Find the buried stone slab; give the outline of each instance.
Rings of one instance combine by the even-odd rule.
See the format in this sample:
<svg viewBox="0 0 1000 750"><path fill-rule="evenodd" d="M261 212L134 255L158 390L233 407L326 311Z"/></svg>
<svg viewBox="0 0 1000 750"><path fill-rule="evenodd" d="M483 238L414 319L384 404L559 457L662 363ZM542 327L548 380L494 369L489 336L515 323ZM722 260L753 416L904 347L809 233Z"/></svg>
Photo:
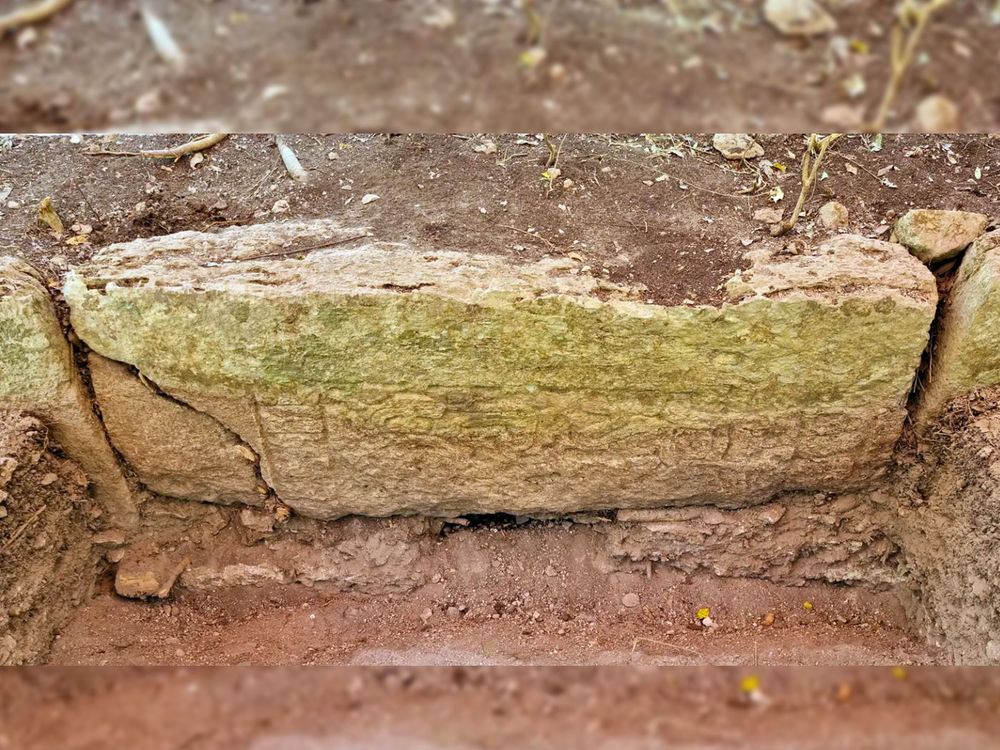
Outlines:
<svg viewBox="0 0 1000 750"><path fill-rule="evenodd" d="M937 416L949 401L981 388L1000 385L1000 230L996 230L977 239L967 252L960 267L950 295L942 313L928 384L921 400L918 421L924 425Z"/></svg>
<svg viewBox="0 0 1000 750"><path fill-rule="evenodd" d="M233 228L214 235L190 233L111 246L68 277L65 292L76 333L102 356L132 365L169 394L224 424L259 454L262 476L286 504L303 514L327 519L347 514L514 512L523 514L691 503L747 504L791 488L842 488L864 484L883 471L905 418L904 402L925 344L937 299L932 275L901 246L844 235L802 256L755 256L753 266L728 285L733 303L702 307L646 305L644 291L591 276L568 258L518 264L506 258L365 241L355 248L333 243L358 233L325 221ZM313 249L302 259L287 258L298 246Z"/></svg>
<svg viewBox="0 0 1000 750"><path fill-rule="evenodd" d="M145 384L125 366L91 353L88 360L95 395L100 403L104 424L112 443L147 488L162 495L212 502L260 505L267 494L267 488L261 485L255 473L256 454L218 421L156 392L151 384Z"/></svg>
<svg viewBox="0 0 1000 750"><path fill-rule="evenodd" d="M70 458L76 461L90 477L96 497L108 513L110 522L125 527L135 524L136 514L130 491L97 417L74 363L72 353L42 280L29 265L15 258L0 258L0 408L25 410L43 419L49 427L52 436Z"/></svg>

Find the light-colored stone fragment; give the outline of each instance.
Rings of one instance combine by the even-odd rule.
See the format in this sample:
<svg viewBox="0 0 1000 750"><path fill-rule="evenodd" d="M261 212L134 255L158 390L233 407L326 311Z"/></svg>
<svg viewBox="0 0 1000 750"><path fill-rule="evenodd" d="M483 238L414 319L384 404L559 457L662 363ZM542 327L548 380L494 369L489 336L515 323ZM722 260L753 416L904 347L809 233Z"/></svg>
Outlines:
<svg viewBox="0 0 1000 750"><path fill-rule="evenodd" d="M1000 384L1000 229L979 238L970 248L964 257L946 306L942 313L928 385L922 398L919 421L924 424L937 415L948 401L982 387Z"/></svg>
<svg viewBox="0 0 1000 750"><path fill-rule="evenodd" d="M897 241L904 245L917 257L925 263L935 263L953 257L982 235L988 223L988 217L982 214L960 211L917 209L906 212L896 223L894 229Z"/></svg>
<svg viewBox="0 0 1000 750"><path fill-rule="evenodd" d="M718 133L713 135L713 147L729 160L739 160L759 158L764 155L763 147L748 134L738 133Z"/></svg>
<svg viewBox="0 0 1000 750"><path fill-rule="evenodd" d="M834 32L837 28L837 22L823 7L817 0L766 0L764 7L764 18L782 34L796 36L810 36Z"/></svg>
<svg viewBox="0 0 1000 750"><path fill-rule="evenodd" d="M96 497L108 513L111 523L128 528L136 522L136 511L129 489L102 429L73 361L73 355L43 283L30 266L16 258L0 258L0 409L23 409L41 418L49 427L54 438L71 458L89 475Z"/></svg>
<svg viewBox="0 0 1000 750"><path fill-rule="evenodd" d="M755 257L753 266L729 287L736 304L665 307L644 303L647 293L585 274L561 258L519 265L506 258L378 243L315 250L304 259L251 259L264 247L355 234L327 221L230 229L211 237L191 233L109 247L67 279L65 291L76 331L97 353L134 366L167 392L224 424L259 452L263 476L282 500L299 513L326 519L346 514L517 512L525 514L693 503L745 504L793 487L832 489L866 482L883 470L902 426L904 403L925 344L936 303L936 286L928 270L898 245L842 236L802 256Z"/></svg>
<svg viewBox="0 0 1000 750"><path fill-rule="evenodd" d="M942 95L932 95L923 99L918 105L916 111L918 127L920 132L935 133L954 133L960 131L960 116L958 106L950 99Z"/></svg>
<svg viewBox="0 0 1000 750"><path fill-rule="evenodd" d="M112 443L146 487L159 494L208 502L260 504L265 496L260 490L254 467L256 455L216 420L155 392L121 364L91 353L89 364L94 391L103 415L104 424Z"/></svg>
<svg viewBox="0 0 1000 750"><path fill-rule="evenodd" d="M848 228L849 224L849 210L842 204L835 201L829 201L822 206L819 211L819 217L822 224L829 229L839 230Z"/></svg>

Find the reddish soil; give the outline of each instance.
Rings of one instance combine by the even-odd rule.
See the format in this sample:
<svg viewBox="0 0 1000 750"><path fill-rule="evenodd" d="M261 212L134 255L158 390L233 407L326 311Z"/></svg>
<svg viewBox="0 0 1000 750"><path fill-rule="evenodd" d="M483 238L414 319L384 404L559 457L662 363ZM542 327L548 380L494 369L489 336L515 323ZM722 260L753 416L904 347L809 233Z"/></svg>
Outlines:
<svg viewBox="0 0 1000 750"><path fill-rule="evenodd" d="M176 750L209 747L219 750L497 750L504 748L542 750L571 747L630 750L752 748L885 750L902 747L931 750L1000 747L1000 673L969 670L921 669L908 670L832 668L791 670L558 668L459 669L144 669L10 670L0 682L0 747L4 750L94 750L118 746L142 750ZM742 681L751 676L759 683L756 699L747 698Z"/></svg>
<svg viewBox="0 0 1000 750"><path fill-rule="evenodd" d="M796 165L804 145L800 136L760 136L766 160L786 165L766 176L759 162L727 162L710 146L711 136L554 136L560 176L550 184L542 178L549 152L540 137L415 135L393 136L290 136L288 140L311 176L304 186L287 175L270 136L235 135L208 151L199 164L87 153L91 151L131 151L180 144L186 136L111 136L10 138L0 149L0 194L11 191L0 205L0 252L20 255L48 267L55 278L69 263L84 260L100 245L144 236L287 218L334 216L351 225L370 227L377 238L428 247L505 254L527 261L546 255L575 254L613 280L647 285L651 299L661 303L721 301L720 284L745 263L742 253L766 245L780 248L787 240L771 238L765 225L751 220L756 209L778 206L788 214L800 188ZM829 233L815 222L817 208L835 197L851 210L851 231L886 238L891 220L912 206L977 210L997 218L1000 199L1000 140L989 136L887 136L879 152L870 138L852 135L836 145L796 233L816 242ZM66 226L83 225L93 229L85 244L72 245L74 230L59 239L37 221L37 204L49 196ZM768 195L777 185L786 197L776 205ZM363 205L363 195L381 196Z"/></svg>
<svg viewBox="0 0 1000 750"><path fill-rule="evenodd" d="M871 116L886 84L889 37L895 3L884 0L828 2L840 24L836 34L807 39L783 36L762 21L759 0L677 0L671 4L644 0L535 0L541 22L536 43L519 3L508 0L366 0L182 0L153 4L186 56L184 68L175 70L155 53L136 4L89 0L78 2L48 22L0 40L0 131L129 130L140 124L158 131L197 129L214 120L212 129L346 132L368 130L456 132L488 130L611 131L767 130L789 132L830 129L858 130L861 119ZM1000 130L1000 79L995 74L1000 27L992 1L956 0L929 30L890 123L894 129L914 129L915 104L930 93L943 93L956 102L966 132ZM523 66L521 55L534 44L546 53L536 66ZM0 0L0 13L22 4L24 0ZM847 115L830 113L831 107L858 111Z"/></svg>

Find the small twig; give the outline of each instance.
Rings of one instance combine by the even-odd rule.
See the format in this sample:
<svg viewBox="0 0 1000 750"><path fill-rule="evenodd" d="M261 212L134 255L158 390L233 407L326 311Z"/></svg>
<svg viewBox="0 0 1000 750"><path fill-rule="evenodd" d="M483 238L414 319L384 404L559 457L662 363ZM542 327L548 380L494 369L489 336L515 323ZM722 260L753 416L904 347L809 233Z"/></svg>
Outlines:
<svg viewBox="0 0 1000 750"><path fill-rule="evenodd" d="M155 150L125 151L99 150L82 152L89 156L105 155L110 156L140 156L150 158L171 158L176 161L186 155L192 154L212 147L228 137L229 133L212 133L185 143L171 149Z"/></svg>
<svg viewBox="0 0 1000 750"><path fill-rule="evenodd" d="M239 262L253 260L278 258L303 253L311 252L315 250L328 248L367 238L371 235L364 234L336 240L329 241L308 246L288 249L271 253L260 254L238 258L226 262Z"/></svg>
<svg viewBox="0 0 1000 750"><path fill-rule="evenodd" d="M40 0L39 2L16 9L0 17L0 35L19 27L39 22L46 19L69 6L75 0Z"/></svg>
<svg viewBox="0 0 1000 750"><path fill-rule="evenodd" d="M899 11L898 20L892 30L890 52L890 77L879 108L869 127L870 132L881 132L885 126L906 74L913 62L922 37L934 14L951 4L954 0L903 0Z"/></svg>
<svg viewBox="0 0 1000 750"><path fill-rule="evenodd" d="M11 537L4 545L2 549L4 551L11 547L23 534L32 523L47 509L47 505L43 505L32 514L14 533Z"/></svg>
<svg viewBox="0 0 1000 750"><path fill-rule="evenodd" d="M515 232L519 232L541 241L549 247L553 249L557 249L557 246L553 243L540 235L535 233L520 229L516 227L508 225L498 225L501 227Z"/></svg>

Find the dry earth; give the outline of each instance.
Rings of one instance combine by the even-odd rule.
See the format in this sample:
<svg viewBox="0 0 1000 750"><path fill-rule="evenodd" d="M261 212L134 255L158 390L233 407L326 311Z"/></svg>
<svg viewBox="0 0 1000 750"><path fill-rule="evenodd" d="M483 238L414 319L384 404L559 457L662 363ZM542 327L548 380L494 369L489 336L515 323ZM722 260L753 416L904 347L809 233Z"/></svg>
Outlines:
<svg viewBox="0 0 1000 750"><path fill-rule="evenodd" d="M224 669L10 670L0 682L0 748L7 750L95 750L112 746L149 750L209 747L225 750L491 750L516 747L531 750L572 747L633 750L742 748L887 750L902 747L941 750L996 748L1000 699L997 673L935 669L838 668L793 670L567 668L425 669ZM757 687L753 699L742 689Z"/></svg>
<svg viewBox="0 0 1000 750"><path fill-rule="evenodd" d="M860 127L884 90L894 3L887 0L831 0L826 4L840 23L836 33L807 38L782 35L762 20L760 0L537 0L540 36L536 40L516 0L178 0L147 3L171 31L186 60L181 67L162 60L149 40L138 3L109 0L80 0L49 22L0 39L0 131L49 131L76 129L194 129L211 120L213 129L346 132L362 130L428 131L523 130L609 131L774 130L785 132ZM930 94L944 94L957 105L959 127L971 133L997 130L1000 92L996 69L1000 20L993 0L956 0L929 32L890 123L894 129L921 129L915 119L916 104ZM0 13L21 4L21 0L0 0ZM534 51L533 65L523 64L528 50Z"/></svg>

